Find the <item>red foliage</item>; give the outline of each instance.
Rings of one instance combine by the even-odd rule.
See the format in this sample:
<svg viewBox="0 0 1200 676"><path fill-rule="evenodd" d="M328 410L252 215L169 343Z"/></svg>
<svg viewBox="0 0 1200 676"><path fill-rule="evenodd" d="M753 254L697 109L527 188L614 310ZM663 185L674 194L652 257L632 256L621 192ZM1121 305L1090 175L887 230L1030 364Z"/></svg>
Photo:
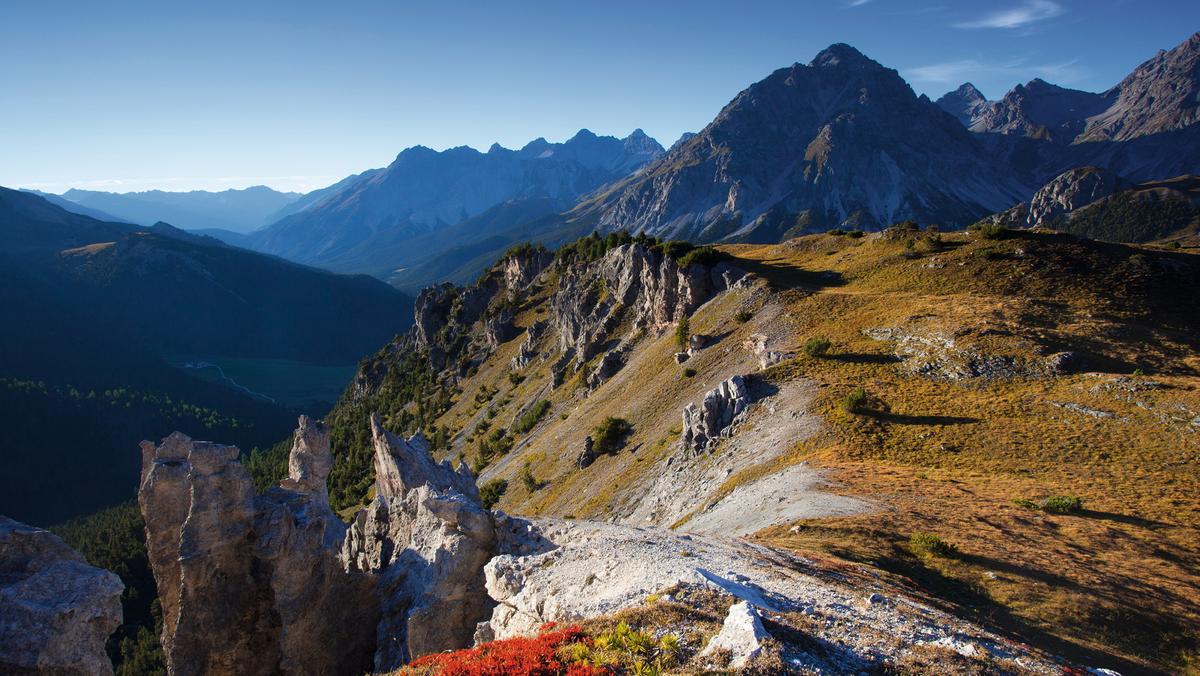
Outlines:
<svg viewBox="0 0 1200 676"><path fill-rule="evenodd" d="M554 625L548 624L542 627L543 633L533 638L521 637L491 642L471 649L425 656L410 663L409 669L444 676L601 676L609 672L589 665L565 663L556 653L559 647L586 639L580 627L574 626L558 631L548 631Z"/></svg>

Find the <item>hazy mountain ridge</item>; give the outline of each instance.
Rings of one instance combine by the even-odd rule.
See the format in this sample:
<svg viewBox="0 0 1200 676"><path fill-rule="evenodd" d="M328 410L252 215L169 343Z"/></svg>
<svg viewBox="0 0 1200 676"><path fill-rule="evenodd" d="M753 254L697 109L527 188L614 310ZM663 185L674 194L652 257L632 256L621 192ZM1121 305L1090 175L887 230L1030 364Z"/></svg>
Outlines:
<svg viewBox="0 0 1200 676"><path fill-rule="evenodd" d="M270 223L272 216L302 197L300 193L280 192L265 186L255 186L243 189L233 189L216 192L199 190L186 192L155 190L141 192L119 193L74 189L69 190L60 197L71 202L112 215L124 220L142 225L151 225L159 221L168 222L188 230L217 228L240 233L247 233Z"/></svg>
<svg viewBox="0 0 1200 676"><path fill-rule="evenodd" d="M456 224L509 200L554 199L567 206L580 196L623 177L664 152L659 144L638 130L623 139L599 136L583 130L564 143L551 143L540 137L516 151L493 145L485 154L464 146L439 152L419 145L402 151L388 168L369 173L307 207L252 235L249 244L255 249L303 262L345 271L368 271L380 275L406 264L409 240Z"/></svg>

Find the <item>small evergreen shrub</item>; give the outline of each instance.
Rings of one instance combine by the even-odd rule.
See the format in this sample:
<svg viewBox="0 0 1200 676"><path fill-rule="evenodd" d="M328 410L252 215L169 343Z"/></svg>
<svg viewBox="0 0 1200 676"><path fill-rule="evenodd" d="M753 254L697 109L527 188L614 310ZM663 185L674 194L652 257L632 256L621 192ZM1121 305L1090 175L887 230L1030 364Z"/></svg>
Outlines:
<svg viewBox="0 0 1200 676"><path fill-rule="evenodd" d="M981 237L986 240L999 240L1005 238L1009 232L1007 228L998 224L987 223L979 226L977 230Z"/></svg>
<svg viewBox="0 0 1200 676"><path fill-rule="evenodd" d="M690 337L690 322L689 318L685 316L677 324L674 335L676 344L681 350L687 350Z"/></svg>
<svg viewBox="0 0 1200 676"><path fill-rule="evenodd" d="M808 339L805 344L804 349L805 353L811 357L817 358L825 356L831 348L832 344L828 338L821 336L816 336Z"/></svg>
<svg viewBox="0 0 1200 676"><path fill-rule="evenodd" d="M595 451L599 454L611 454L620 450L629 434L633 431L632 425L622 418L609 416L592 430Z"/></svg>
<svg viewBox="0 0 1200 676"><path fill-rule="evenodd" d="M480 489L481 504L486 509L491 509L496 505L507 490L508 486L507 480L499 478L485 483Z"/></svg>
<svg viewBox="0 0 1200 676"><path fill-rule="evenodd" d="M735 321L743 324L748 322L754 317L753 313L747 310L739 310L734 316Z"/></svg>
<svg viewBox="0 0 1200 676"><path fill-rule="evenodd" d="M545 399L539 400L522 415L513 425L512 431L516 434L524 434L533 428L544 416L549 409L551 405L549 401Z"/></svg>
<svg viewBox="0 0 1200 676"><path fill-rule="evenodd" d="M909 542L909 547L915 554L948 557L954 556L957 552L957 546L944 540L940 536L930 533L918 532L911 535Z"/></svg>
<svg viewBox="0 0 1200 676"><path fill-rule="evenodd" d="M860 238L864 237L865 233L863 230L851 230L846 233L848 237L855 238Z"/></svg>
<svg viewBox="0 0 1200 676"><path fill-rule="evenodd" d="M1058 495L1047 498L1040 503L1041 509L1047 513L1060 514L1070 514L1079 513L1083 508L1083 502L1081 498L1077 496Z"/></svg>
<svg viewBox="0 0 1200 676"><path fill-rule="evenodd" d="M846 395L842 401L842 407L846 412L853 413L858 413L864 408L867 402L867 395L865 391L862 387L857 387Z"/></svg>
<svg viewBox="0 0 1200 676"><path fill-rule="evenodd" d="M683 370L683 376L687 378L691 378L697 375L697 371L693 368L688 367Z"/></svg>
<svg viewBox="0 0 1200 676"><path fill-rule="evenodd" d="M522 483L528 493L533 493L541 488L541 482L533 475L530 462L526 460L519 475L519 477Z"/></svg>

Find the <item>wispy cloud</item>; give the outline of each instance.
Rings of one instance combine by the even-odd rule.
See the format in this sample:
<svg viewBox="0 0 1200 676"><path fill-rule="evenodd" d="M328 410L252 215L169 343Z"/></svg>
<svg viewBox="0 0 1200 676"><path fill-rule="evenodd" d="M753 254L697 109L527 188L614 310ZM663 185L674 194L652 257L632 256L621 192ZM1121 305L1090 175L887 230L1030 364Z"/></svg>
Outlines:
<svg viewBox="0 0 1200 676"><path fill-rule="evenodd" d="M954 24L956 28L973 29L989 28L1002 29L1015 29L1028 27L1032 24L1062 15L1066 11L1059 3L1052 0L1028 0L1021 5L989 14L974 20Z"/></svg>
<svg viewBox="0 0 1200 676"><path fill-rule="evenodd" d="M858 7L866 4L872 1L870 0L847 0L846 5L848 7Z"/></svg>
<svg viewBox="0 0 1200 676"><path fill-rule="evenodd" d="M992 63L969 59L935 63L907 69L903 72L907 79L916 82L947 85L957 85L966 81L990 78L1001 78L1018 80L1032 76L1044 79L1057 84L1069 84L1083 79L1087 74L1077 66L1076 60L1059 63L1031 64L1026 60Z"/></svg>

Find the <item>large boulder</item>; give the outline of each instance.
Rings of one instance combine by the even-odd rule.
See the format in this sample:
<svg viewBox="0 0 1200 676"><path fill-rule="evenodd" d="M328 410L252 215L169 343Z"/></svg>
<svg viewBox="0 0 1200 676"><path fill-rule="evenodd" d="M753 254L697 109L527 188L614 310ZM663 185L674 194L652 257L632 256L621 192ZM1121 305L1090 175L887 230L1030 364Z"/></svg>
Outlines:
<svg viewBox="0 0 1200 676"><path fill-rule="evenodd" d="M0 674L45 674L89 676L114 673L104 648L107 639L122 622L121 595L125 588L116 574L88 565L83 557L50 532L0 516Z"/></svg>
<svg viewBox="0 0 1200 676"><path fill-rule="evenodd" d="M740 601L730 607L720 632L712 638L701 652L699 657L708 657L722 651L728 651L731 656L729 667L733 669L740 669L763 651L763 643L769 636L762 623L761 617L755 607L746 601Z"/></svg>
<svg viewBox="0 0 1200 676"><path fill-rule="evenodd" d="M722 438L731 434L735 425L743 418L750 403L750 393L743 376L733 376L706 393L700 406L689 404L682 410L683 426L680 443L682 449L694 455L711 450Z"/></svg>

